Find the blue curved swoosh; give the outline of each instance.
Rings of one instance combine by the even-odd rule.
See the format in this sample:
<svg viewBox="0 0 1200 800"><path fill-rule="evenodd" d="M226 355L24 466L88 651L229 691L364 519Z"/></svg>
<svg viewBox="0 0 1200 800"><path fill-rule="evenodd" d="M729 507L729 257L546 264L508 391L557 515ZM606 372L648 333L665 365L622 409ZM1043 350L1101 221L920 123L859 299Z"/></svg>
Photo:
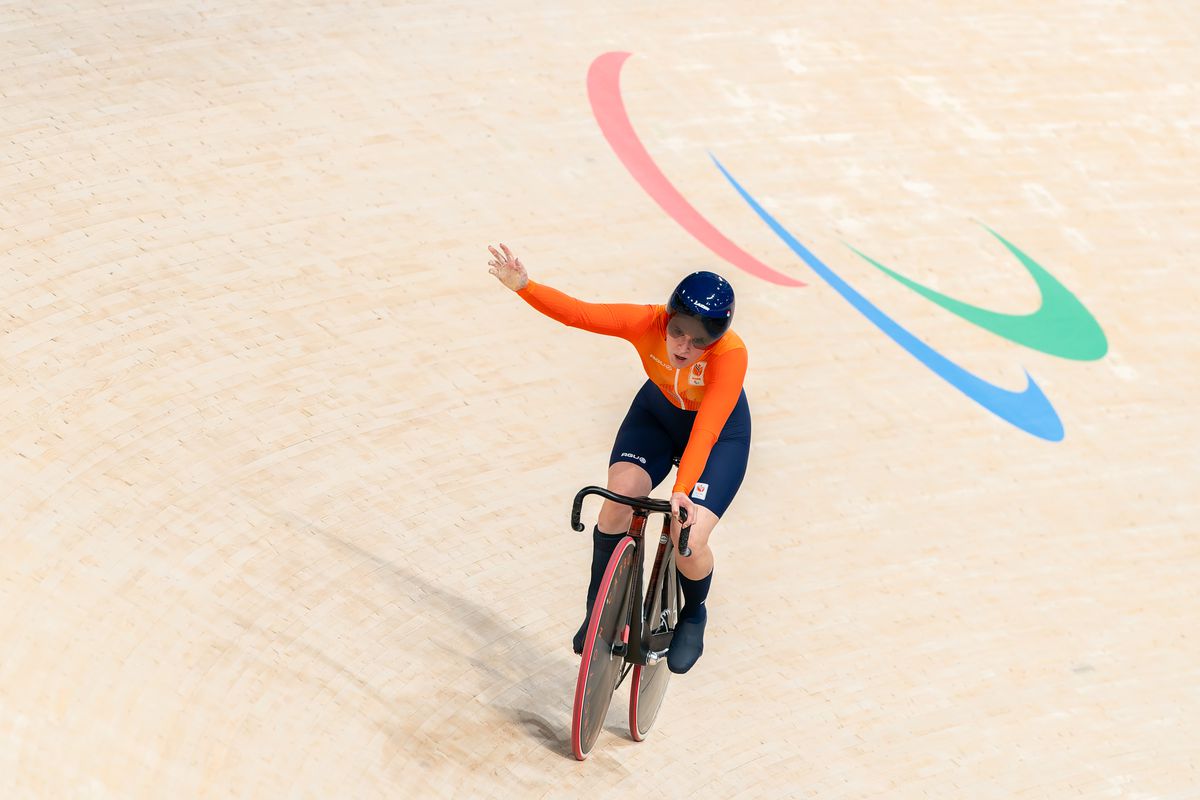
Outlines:
<svg viewBox="0 0 1200 800"><path fill-rule="evenodd" d="M1065 435L1062 423L1052 405L1026 370L1027 386L1021 393L1006 390L976 376L948 359L901 326L851 287L818 259L768 213L738 182L710 152L710 157L727 180L767 225L828 284L886 335L955 388L994 414L1030 434L1049 441L1061 441Z"/></svg>

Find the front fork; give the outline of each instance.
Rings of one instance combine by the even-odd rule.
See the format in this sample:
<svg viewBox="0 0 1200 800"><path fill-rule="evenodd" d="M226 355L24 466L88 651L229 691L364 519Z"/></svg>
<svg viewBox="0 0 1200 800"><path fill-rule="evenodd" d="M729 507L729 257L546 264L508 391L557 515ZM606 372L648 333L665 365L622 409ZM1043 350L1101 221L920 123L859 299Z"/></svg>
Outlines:
<svg viewBox="0 0 1200 800"><path fill-rule="evenodd" d="M647 624L657 631L662 620L653 619L655 602L662 600L658 587L663 570L667 568L668 549L671 543L670 534L671 520L669 515L664 515L659 544L648 585L651 591L643 597L643 559L640 547L634 568L633 591L630 601L640 612L632 615L625 646L621 655L629 654L628 661L652 665L666 655L666 649L659 651L647 650L643 633ZM645 512L635 511L629 534L640 542L644 541L644 529L647 516ZM659 616L668 613L668 606L664 605L659 612Z"/></svg>

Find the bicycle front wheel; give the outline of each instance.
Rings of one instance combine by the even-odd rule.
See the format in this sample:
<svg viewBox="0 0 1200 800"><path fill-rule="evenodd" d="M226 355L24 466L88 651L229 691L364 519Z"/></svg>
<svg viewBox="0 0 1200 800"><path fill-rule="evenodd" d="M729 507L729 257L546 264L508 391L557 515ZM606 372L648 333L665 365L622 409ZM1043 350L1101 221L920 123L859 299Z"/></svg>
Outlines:
<svg viewBox="0 0 1200 800"><path fill-rule="evenodd" d="M630 733L634 741L643 741L648 734L660 710L671 674L665 657L653 665L638 665L634 667L630 689L629 718ZM678 619L680 593L673 551L668 547L665 557L665 562L655 586L650 587L648 607L649 611L644 627L650 635L673 629Z"/></svg>
<svg viewBox="0 0 1200 800"><path fill-rule="evenodd" d="M590 753L602 729L613 694L621 677L624 658L624 639L627 635L629 583L632 578L636 550L633 539L626 537L616 546L600 585L590 616L576 687L572 718L572 749L577 760L584 760Z"/></svg>

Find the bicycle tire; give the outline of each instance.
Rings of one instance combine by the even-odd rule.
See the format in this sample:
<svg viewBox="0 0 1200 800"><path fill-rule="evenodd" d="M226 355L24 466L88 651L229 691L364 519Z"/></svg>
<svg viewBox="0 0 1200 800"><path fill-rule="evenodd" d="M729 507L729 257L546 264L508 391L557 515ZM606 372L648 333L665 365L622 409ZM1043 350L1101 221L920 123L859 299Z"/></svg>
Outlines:
<svg viewBox="0 0 1200 800"><path fill-rule="evenodd" d="M620 642L627 628L629 583L633 575L634 558L637 551L633 539L626 536L615 548L600 584L591 613L578 675L572 714L572 748L575 758L582 761L589 755L602 729L613 695L622 675L623 656L613 653L614 645Z"/></svg>
<svg viewBox="0 0 1200 800"><path fill-rule="evenodd" d="M654 723L661 707L671 675L665 657L653 665L636 665L633 670L629 703L629 729L634 741L640 742L645 739ZM645 622L647 634L659 632L665 628L673 629L678 620L680 593L673 551L669 548L666 554L666 563L656 586L651 587L653 602L649 605L650 613ZM675 602L670 601L673 592Z"/></svg>

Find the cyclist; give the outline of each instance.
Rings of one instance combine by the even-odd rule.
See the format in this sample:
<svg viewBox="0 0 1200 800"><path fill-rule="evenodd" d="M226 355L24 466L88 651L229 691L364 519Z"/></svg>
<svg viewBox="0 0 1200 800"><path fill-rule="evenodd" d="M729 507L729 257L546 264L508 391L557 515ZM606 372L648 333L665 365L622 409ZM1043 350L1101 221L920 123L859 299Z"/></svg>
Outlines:
<svg viewBox="0 0 1200 800"><path fill-rule="evenodd" d="M609 460L607 488L612 492L635 497L647 496L668 474L676 457L680 459L671 497L673 538L678 542L679 510L684 509L692 526L690 537L691 557L675 556L685 602L667 658L671 672L686 673L703 653L703 637L707 616L706 600L711 584L714 560L709 542L712 531L734 498L746 472L752 422L743 386L748 357L744 343L730 328L734 311L734 293L728 281L711 272L695 272L683 278L665 305L596 304L582 302L530 279L524 266L503 243L499 251L491 246L490 273L538 311L566 325L627 340L636 347L649 380L639 389L618 431ZM606 500L593 533L593 555L584 622L572 641L575 653L581 653L591 610L609 558L630 522L632 509Z"/></svg>

